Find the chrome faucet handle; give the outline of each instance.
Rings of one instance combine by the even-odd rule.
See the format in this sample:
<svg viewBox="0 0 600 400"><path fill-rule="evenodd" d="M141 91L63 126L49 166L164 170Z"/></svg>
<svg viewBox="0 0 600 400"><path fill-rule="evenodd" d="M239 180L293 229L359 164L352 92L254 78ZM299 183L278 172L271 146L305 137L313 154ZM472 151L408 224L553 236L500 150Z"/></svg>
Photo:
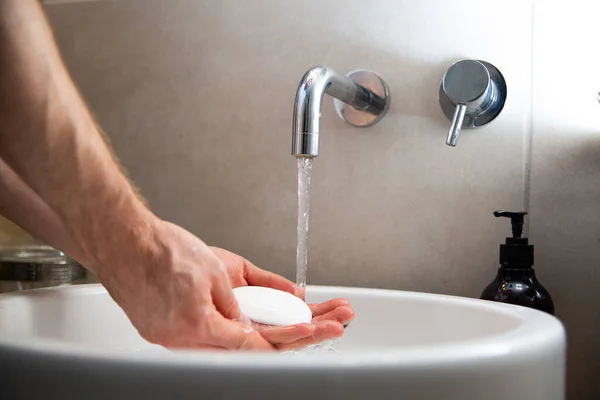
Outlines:
<svg viewBox="0 0 600 400"><path fill-rule="evenodd" d="M439 90L439 102L445 116L452 121L445 144L455 147L462 128L468 129L482 126L490 122L499 115L505 104L507 93L506 83L500 71L493 65L481 60L462 60L453 64L444 75Z"/></svg>

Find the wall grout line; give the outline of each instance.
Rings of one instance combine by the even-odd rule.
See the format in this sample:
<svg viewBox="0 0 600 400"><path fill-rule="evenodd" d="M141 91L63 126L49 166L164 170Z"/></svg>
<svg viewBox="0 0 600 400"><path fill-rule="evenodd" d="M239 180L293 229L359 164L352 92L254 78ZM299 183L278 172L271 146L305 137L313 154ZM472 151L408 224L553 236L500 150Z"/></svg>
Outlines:
<svg viewBox="0 0 600 400"><path fill-rule="evenodd" d="M524 137L523 158L523 208L528 214L529 218L525 218L527 222L524 227L524 236L531 237L531 186L532 164L533 128L534 94L534 80L535 58L535 0L532 0L531 17L531 43L530 78L530 97L528 111L528 125L525 131Z"/></svg>

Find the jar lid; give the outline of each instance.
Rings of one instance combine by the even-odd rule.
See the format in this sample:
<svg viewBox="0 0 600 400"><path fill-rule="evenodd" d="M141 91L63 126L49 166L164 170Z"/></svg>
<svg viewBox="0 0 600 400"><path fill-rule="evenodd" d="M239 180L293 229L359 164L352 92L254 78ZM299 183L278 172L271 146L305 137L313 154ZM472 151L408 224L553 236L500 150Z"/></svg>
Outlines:
<svg viewBox="0 0 600 400"><path fill-rule="evenodd" d="M88 272L79 263L62 252L49 246L35 245L5 246L0 246L0 280L19 281L51 281L68 282L85 278Z"/></svg>
<svg viewBox="0 0 600 400"><path fill-rule="evenodd" d="M16 246L0 246L0 263L11 263L44 264L58 264L60 265L76 263L75 261L63 253L63 252L46 245L20 245Z"/></svg>

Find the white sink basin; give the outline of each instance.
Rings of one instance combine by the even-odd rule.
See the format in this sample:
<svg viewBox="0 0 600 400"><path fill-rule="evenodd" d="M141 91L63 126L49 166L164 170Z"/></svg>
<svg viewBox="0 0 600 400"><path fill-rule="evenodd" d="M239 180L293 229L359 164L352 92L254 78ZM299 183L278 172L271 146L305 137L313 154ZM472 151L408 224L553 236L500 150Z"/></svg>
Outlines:
<svg viewBox="0 0 600 400"><path fill-rule="evenodd" d="M497 400L557 400L565 397L565 335L563 327L557 319L535 310L466 298L397 291L309 286L307 296L309 301L317 302L336 297L346 297L356 310L356 317L333 352L316 351L309 354L250 353L230 352L211 353L198 351L172 352L144 341L130 324L124 314L99 284L27 291L0 296L0 397L8 399L167 399L329 399L382 398L413 400Z"/></svg>

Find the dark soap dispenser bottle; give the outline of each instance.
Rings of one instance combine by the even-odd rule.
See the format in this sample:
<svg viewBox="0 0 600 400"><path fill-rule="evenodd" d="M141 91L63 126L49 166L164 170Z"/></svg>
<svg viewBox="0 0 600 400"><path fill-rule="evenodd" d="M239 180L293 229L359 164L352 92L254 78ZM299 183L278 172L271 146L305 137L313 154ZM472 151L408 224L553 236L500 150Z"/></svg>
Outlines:
<svg viewBox="0 0 600 400"><path fill-rule="evenodd" d="M512 229L512 237L507 237L505 244L500 245L500 265L495 279L485 288L480 297L482 299L523 306L533 308L554 315L554 304L548 291L539 283L533 270L534 260L534 246L529 244L527 238L522 236L525 212L517 212L495 211L494 217L506 217L511 219Z"/></svg>

